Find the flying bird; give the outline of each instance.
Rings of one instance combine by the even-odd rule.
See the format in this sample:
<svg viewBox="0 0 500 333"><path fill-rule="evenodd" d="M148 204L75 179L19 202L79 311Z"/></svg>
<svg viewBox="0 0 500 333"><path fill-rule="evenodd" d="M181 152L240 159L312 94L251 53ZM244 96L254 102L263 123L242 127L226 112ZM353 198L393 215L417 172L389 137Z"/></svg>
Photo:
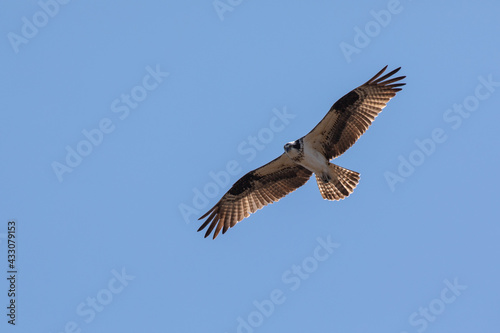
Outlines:
<svg viewBox="0 0 500 333"><path fill-rule="evenodd" d="M399 71L400 67L382 76L387 67L387 65L367 82L351 91L335 102L326 115L311 132L299 139L285 144L283 154L272 161L242 176L211 209L198 220L207 218L198 230L202 230L209 225L204 237L209 236L214 229L213 239L215 239L221 230L223 234L237 223L263 207L277 201L306 183L314 172L321 196L327 200L340 200L350 195L359 182L360 174L334 164L329 161L341 155L356 142L371 124L388 102L406 84L398 82L406 76L391 77Z"/></svg>

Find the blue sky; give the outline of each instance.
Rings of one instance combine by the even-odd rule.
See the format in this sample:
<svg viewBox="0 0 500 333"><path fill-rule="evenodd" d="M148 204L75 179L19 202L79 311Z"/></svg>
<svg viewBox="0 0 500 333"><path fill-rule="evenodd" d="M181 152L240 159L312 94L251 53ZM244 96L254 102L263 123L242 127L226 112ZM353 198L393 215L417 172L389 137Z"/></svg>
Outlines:
<svg viewBox="0 0 500 333"><path fill-rule="evenodd" d="M2 332L446 332L499 332L499 267L498 148L500 89L498 1L319 1L315 2L238 0L204 1L95 2L43 0L18 2L1 1L2 109L0 122L1 184L0 236ZM210 208L240 176L282 154L284 144L309 133L339 97L368 80L384 66L399 67L407 85L388 105L361 139L334 163L361 173L361 182L352 195L340 202L324 202L313 179L288 197L261 210L214 240L203 238L197 218ZM16 221L16 326L8 324L7 224Z"/></svg>

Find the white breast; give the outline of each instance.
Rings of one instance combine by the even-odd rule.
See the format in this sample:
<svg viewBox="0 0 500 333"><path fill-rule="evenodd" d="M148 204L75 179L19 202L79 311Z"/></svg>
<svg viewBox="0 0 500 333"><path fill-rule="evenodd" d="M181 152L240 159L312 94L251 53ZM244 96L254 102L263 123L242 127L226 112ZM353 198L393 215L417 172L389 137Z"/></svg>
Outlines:
<svg viewBox="0 0 500 333"><path fill-rule="evenodd" d="M312 148L308 142L304 140L304 150L303 148L304 155L303 159L298 163L300 164L309 170L315 173L320 175L324 172L328 173L328 165L329 161L325 158L323 154Z"/></svg>

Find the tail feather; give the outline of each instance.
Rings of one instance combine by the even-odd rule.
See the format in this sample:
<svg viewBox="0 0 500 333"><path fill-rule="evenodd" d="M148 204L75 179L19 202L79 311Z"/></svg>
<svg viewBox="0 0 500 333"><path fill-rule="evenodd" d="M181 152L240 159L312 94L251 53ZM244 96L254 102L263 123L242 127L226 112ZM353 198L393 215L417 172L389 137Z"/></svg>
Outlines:
<svg viewBox="0 0 500 333"><path fill-rule="evenodd" d="M351 194L358 183L360 178L360 174L354 171L352 171L330 163L329 166L329 173L328 177L322 177L316 174L316 178L318 185L320 191L323 198L327 200L338 200L343 199ZM323 180L328 178L328 181Z"/></svg>

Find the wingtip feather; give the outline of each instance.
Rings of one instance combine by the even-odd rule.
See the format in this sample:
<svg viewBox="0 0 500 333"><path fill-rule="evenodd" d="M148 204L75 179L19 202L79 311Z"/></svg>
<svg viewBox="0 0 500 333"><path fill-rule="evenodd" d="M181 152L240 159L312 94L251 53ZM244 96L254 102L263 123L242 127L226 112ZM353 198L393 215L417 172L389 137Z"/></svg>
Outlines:
<svg viewBox="0 0 500 333"><path fill-rule="evenodd" d="M402 67L400 67L391 71L383 76L376 79L377 80L372 80L372 83L379 84L377 83L381 83L385 80L398 72L401 68Z"/></svg>
<svg viewBox="0 0 500 333"><path fill-rule="evenodd" d="M369 80L364 84L369 84L373 82L375 80L387 69L388 65L387 65L384 67L376 74Z"/></svg>

